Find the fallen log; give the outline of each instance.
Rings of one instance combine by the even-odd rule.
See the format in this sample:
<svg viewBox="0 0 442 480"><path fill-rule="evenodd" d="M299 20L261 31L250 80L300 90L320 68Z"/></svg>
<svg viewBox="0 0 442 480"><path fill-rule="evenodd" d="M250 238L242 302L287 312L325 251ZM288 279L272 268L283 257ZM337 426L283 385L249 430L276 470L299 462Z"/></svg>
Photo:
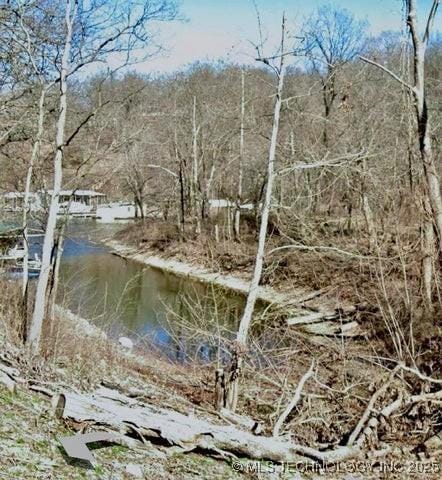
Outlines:
<svg viewBox="0 0 442 480"><path fill-rule="evenodd" d="M91 422L106 426L125 434L133 433L133 426L145 439L160 440L171 446L179 446L187 451L193 449L200 448L205 450L239 454L253 458L268 458L275 461L295 460L299 461L302 457L291 444L271 438L256 436L232 426L217 425L193 416L188 416L148 404L142 404L115 391L104 388L100 388L92 394L86 395L70 393L63 393L54 398L53 404L55 412L60 418L73 420L80 423Z"/></svg>
<svg viewBox="0 0 442 480"><path fill-rule="evenodd" d="M278 438L258 436L230 425L218 425L193 416L187 416L180 413L137 401L112 390L101 388L91 394L62 393L53 398L53 407L59 418L72 420L82 425L86 422L106 427L123 434L130 434L135 432L144 439L165 443L171 446L178 446L187 451L198 449L220 453L228 457L234 455L245 456L254 459L266 459L278 462L294 461L328 463L340 462L364 454L360 445L339 447L335 450L322 451Z"/></svg>
<svg viewBox="0 0 442 480"><path fill-rule="evenodd" d="M356 306L348 306L345 308L329 309L314 311L310 310L287 319L286 322L288 326L298 328L304 332L316 335L331 336L338 335L348 337L360 336L364 334L358 322L355 320L354 315L358 310Z"/></svg>
<svg viewBox="0 0 442 480"><path fill-rule="evenodd" d="M0 383L6 386L6 387L11 393L15 393L17 386L17 380L20 376L20 372L16 369L0 363Z"/></svg>
<svg viewBox="0 0 442 480"><path fill-rule="evenodd" d="M363 456L365 443L375 434L381 419L385 419L402 407L417 402L427 401L438 402L442 396L442 390L435 393L405 397L400 396L366 421L354 444L323 451L274 437L259 436L231 425L218 425L191 415L187 416L177 412L141 402L110 389L101 388L91 394L65 393L54 396L53 405L57 417L77 422L84 427L84 423L98 424L121 434L137 434L142 440L146 439L180 447L186 451L197 449L219 453L227 457L234 455L245 456L254 459L267 459L276 462L291 462L296 461L326 463L336 463ZM383 452L389 452L387 447Z"/></svg>
<svg viewBox="0 0 442 480"><path fill-rule="evenodd" d="M6 387L11 393L15 393L16 389L16 382L7 374L2 371L0 371L0 383L6 386Z"/></svg>
<svg viewBox="0 0 442 480"><path fill-rule="evenodd" d="M12 377L19 377L20 375L20 371L17 369L0 363L0 371L1 371L8 375Z"/></svg>
<svg viewBox="0 0 442 480"><path fill-rule="evenodd" d="M332 320L336 318L336 312L330 312L326 313L322 312L314 312L305 314L294 317L292 317L287 320L287 324L290 326L303 325L312 323L321 322L325 320L332 319Z"/></svg>
<svg viewBox="0 0 442 480"><path fill-rule="evenodd" d="M322 319L321 321L302 324L302 323L296 324L298 329L306 333L325 336L337 336L350 337L361 336L365 333L356 321L345 322L339 323L339 321L333 321L329 320L325 321ZM293 327L293 324L289 325Z"/></svg>

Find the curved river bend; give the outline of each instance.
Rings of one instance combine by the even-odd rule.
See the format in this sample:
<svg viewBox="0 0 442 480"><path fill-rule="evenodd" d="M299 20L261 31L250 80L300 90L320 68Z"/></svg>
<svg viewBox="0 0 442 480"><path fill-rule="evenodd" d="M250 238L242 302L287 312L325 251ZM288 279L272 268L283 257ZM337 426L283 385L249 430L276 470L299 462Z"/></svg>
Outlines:
<svg viewBox="0 0 442 480"><path fill-rule="evenodd" d="M92 321L115 337L123 335L131 337L140 344L154 345L179 360L183 360L187 357L198 357L209 361L215 354L213 349L208 347L205 343L189 345L185 348L180 340L181 325L188 325L197 317L199 326L212 328L218 324L233 327L240 316L245 300L239 295L216 291L210 286L175 276L111 254L100 240L110 236L124 226L116 224L105 225L83 220L70 223L66 238L60 271L60 284L57 302L77 314Z"/></svg>

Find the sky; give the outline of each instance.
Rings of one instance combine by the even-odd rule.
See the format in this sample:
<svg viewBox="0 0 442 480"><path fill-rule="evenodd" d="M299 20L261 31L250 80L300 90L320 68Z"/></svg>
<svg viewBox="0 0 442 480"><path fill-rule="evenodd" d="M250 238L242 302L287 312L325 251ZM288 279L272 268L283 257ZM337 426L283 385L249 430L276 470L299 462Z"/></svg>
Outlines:
<svg viewBox="0 0 442 480"><path fill-rule="evenodd" d="M180 0L180 12L183 20L158 25L158 41L164 48L164 52L155 58L138 66L138 69L146 73L169 73L183 68L196 61L206 61L223 60L238 63L253 63L255 51L253 45L259 39L254 0ZM318 6L328 1L324 0L256 0L269 50L275 45L279 36L282 12L285 10L291 31L296 31L296 26L302 24L303 19ZM385 30L401 30L403 23L402 0L334 0L332 4L349 10L359 19L369 21L371 33L377 34ZM425 18L423 14L429 10L432 0L417 0L420 18ZM442 11L440 10L434 29L442 30Z"/></svg>

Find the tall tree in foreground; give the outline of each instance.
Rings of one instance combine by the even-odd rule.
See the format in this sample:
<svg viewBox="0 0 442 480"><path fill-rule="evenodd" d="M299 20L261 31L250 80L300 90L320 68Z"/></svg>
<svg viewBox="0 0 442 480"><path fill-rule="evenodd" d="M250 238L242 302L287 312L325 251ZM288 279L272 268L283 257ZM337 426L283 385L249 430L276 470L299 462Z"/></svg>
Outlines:
<svg viewBox="0 0 442 480"><path fill-rule="evenodd" d="M280 48L278 54L274 57L279 61L278 65L273 67L278 80L276 90L273 119L273 123L267 165L267 175L264 199L262 203L261 218L258 243L254 269L244 310L239 326L236 339L237 343L227 380L226 389L226 407L232 411L236 409L238 397L239 380L251 322L258 294L259 285L262 273L269 216L273 190L274 176L274 168L278 138L284 81L286 69L286 58L288 54L285 50L286 34L286 19L284 13L282 21L282 28ZM264 58L260 55L259 60L269 65L270 59Z"/></svg>
<svg viewBox="0 0 442 480"><path fill-rule="evenodd" d="M431 8L426 20L425 27L421 35L418 21L416 0L405 0L407 23L411 38L413 51L412 59L413 75L412 84L384 66L372 60L361 56L362 60L375 66L387 73L406 89L413 96L417 126L417 134L419 149L425 180L425 190L423 194L423 211L422 254L422 280L426 302L431 308L434 275L433 266L436 262L436 250L439 258L442 252L442 202L440 182L432 149L430 119L425 85L426 81L425 74L425 64L427 48L429 43L432 26L441 0L433 0Z"/></svg>
<svg viewBox="0 0 442 480"><path fill-rule="evenodd" d="M61 61L58 54L53 58L55 70L59 72L57 79L59 86L59 108L56 132L53 184L43 245L41 274L38 281L33 314L28 337L28 342L33 352L38 352L48 301L48 287L51 269L60 192L62 185L64 151L66 146L65 139L65 132L67 115L69 78L86 66L99 62L105 62L112 54L113 60L120 59L120 64L113 71L137 60L136 56L140 48L147 47L152 35L147 28L149 21L171 20L175 14L174 2L167 0L144 0L140 1L106 0L95 0L87 2L80 0L64 0L60 18L59 9L50 4L55 21L61 20L63 34L60 43Z"/></svg>
<svg viewBox="0 0 442 480"><path fill-rule="evenodd" d="M67 77L69 72L71 51L73 34L73 27L78 11L78 3L74 0L67 0L65 7L65 37L60 69L59 90L59 113L56 128L56 142L55 146L56 150L54 160L54 172L53 187L50 204L44 239L42 255L42 265L36 292L34 310L29 332L28 341L31 347L35 352L38 351L43 321L46 312L47 294L47 290L50 274L58 209L58 201L59 195L62 185L62 165L67 109Z"/></svg>

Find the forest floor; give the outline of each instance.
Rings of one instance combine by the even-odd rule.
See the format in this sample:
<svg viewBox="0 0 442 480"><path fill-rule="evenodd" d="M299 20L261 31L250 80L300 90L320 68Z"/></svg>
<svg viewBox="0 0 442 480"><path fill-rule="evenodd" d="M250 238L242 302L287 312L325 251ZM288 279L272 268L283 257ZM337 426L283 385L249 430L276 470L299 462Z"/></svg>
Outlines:
<svg viewBox="0 0 442 480"><path fill-rule="evenodd" d="M155 356L137 355L136 359L111 342L95 335L85 337L76 325L66 323L64 327L70 331L68 343L62 340L64 352L56 354L56 361L31 360L24 350L13 346L7 339L4 323L0 320L0 338L1 364L20 370L19 382L15 392L11 392L0 381L0 479L99 479L114 480L140 478L147 479L221 479L242 478L229 463L196 453L183 453L178 449L151 444L148 440L142 447L110 444L90 445L97 463L93 466L68 457L61 446L60 438L72 436L80 430L83 434L88 431L84 426L74 425L55 418L51 404L51 396L62 391L87 392L100 385L111 385L121 391L131 388L140 388L152 402L187 414L197 408L182 392L192 390L191 383L197 384L191 372ZM207 417L211 414L203 410Z"/></svg>

